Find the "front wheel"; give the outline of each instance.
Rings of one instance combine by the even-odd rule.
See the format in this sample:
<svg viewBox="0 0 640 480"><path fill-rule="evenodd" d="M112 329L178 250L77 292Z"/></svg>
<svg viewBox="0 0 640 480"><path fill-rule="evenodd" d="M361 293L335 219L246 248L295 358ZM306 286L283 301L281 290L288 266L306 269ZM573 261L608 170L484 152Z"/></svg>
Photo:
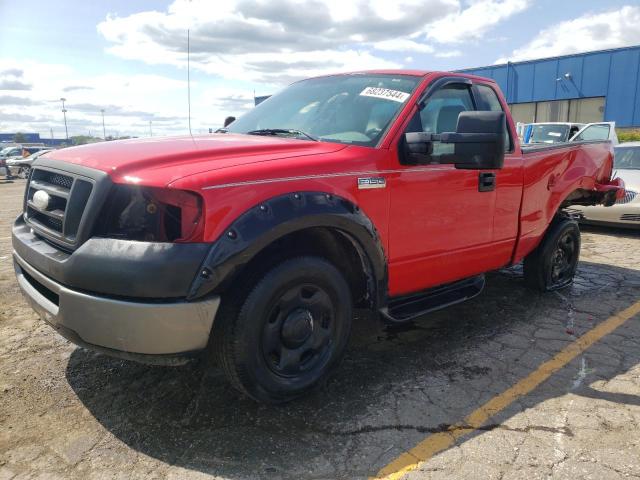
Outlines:
<svg viewBox="0 0 640 480"><path fill-rule="evenodd" d="M18 172L18 176L20 179L24 179L28 178L29 174L30 168L29 166L20 166Z"/></svg>
<svg viewBox="0 0 640 480"><path fill-rule="evenodd" d="M540 291L551 291L566 287L572 283L578 264L580 249L580 231L577 222L566 218L562 218L552 223L539 246L524 259L524 271L525 283L529 286Z"/></svg>
<svg viewBox="0 0 640 480"><path fill-rule="evenodd" d="M339 362L344 353L350 331L352 312L352 301L349 286L337 268L322 258L307 256L285 261L268 271L247 295L239 295L222 306L214 344L220 363L232 385L256 400L269 403L283 403L305 394L325 378Z"/></svg>

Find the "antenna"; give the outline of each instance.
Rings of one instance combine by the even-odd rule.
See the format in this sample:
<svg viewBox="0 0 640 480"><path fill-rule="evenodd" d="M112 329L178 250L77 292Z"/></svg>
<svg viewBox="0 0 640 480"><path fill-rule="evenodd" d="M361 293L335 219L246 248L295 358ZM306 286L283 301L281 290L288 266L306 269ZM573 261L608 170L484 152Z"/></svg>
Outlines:
<svg viewBox="0 0 640 480"><path fill-rule="evenodd" d="M192 137L191 122L191 118L190 95L190 31L188 28L187 33L187 68L188 90L188 120L189 132Z"/></svg>

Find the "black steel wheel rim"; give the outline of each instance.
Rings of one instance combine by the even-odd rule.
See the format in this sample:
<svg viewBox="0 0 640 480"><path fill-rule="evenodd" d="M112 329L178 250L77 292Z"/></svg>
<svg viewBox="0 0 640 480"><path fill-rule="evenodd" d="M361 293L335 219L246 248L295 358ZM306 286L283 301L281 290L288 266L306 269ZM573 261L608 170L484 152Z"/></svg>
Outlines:
<svg viewBox="0 0 640 480"><path fill-rule="evenodd" d="M328 293L316 284L300 284L288 288L271 303L262 332L262 352L266 363L270 370L278 376L290 378L322 371L329 361L335 345L336 323L335 306Z"/></svg>
<svg viewBox="0 0 640 480"><path fill-rule="evenodd" d="M577 247L575 239L571 232L565 232L559 239L557 243L551 259L551 279L553 284L563 283L572 277L575 260L577 253Z"/></svg>

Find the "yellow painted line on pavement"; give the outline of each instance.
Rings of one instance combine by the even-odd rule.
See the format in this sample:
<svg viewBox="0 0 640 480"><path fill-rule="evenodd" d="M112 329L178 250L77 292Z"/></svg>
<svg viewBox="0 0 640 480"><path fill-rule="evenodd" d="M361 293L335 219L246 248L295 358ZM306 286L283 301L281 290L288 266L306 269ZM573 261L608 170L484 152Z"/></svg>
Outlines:
<svg viewBox="0 0 640 480"><path fill-rule="evenodd" d="M596 342L612 332L634 316L640 313L640 300L629 307L605 320L565 347L550 360L542 364L533 372L502 393L494 397L465 418L463 422L452 426L446 431L433 434L428 436L414 447L401 455L380 470L374 479L396 480L418 468L419 464L454 445L457 439L480 428L488 420L506 408L516 400L528 394L557 371L561 369Z"/></svg>

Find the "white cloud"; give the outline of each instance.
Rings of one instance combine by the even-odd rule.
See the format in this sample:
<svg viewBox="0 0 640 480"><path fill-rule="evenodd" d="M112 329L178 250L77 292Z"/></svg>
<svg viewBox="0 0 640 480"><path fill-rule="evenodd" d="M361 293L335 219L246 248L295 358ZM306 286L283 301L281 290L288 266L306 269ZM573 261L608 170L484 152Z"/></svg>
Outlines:
<svg viewBox="0 0 640 480"><path fill-rule="evenodd" d="M190 31L191 60L194 68L220 77L282 84L296 78L323 73L368 68L391 68L400 66L398 62L390 61L371 53L374 47L387 51L403 50L429 52L432 48L408 39L401 39L421 30L427 24L456 9L457 0L403 0L390 7L381 1L371 2L366 0L320 1L276 0L264 1L234 0L215 4L207 0L177 0L164 12L144 12L124 17L109 16L98 25L98 30L111 44L107 51L124 58L140 60L152 64L169 64L184 68L186 61L187 27Z"/></svg>
<svg viewBox="0 0 640 480"><path fill-rule="evenodd" d="M527 9L531 4L533 0L471 0L467 8L459 6L458 10L435 22L426 29L428 39L434 40L440 43L461 43L482 38L489 30L505 20Z"/></svg>
<svg viewBox="0 0 640 480"><path fill-rule="evenodd" d="M561 22L539 32L534 39L524 46L513 51L511 55L498 59L495 63L503 63L507 61L515 61L549 57L582 52L635 45L640 43L640 6L625 6L620 9L603 13L589 13L570 21Z"/></svg>
<svg viewBox="0 0 640 480"><path fill-rule="evenodd" d="M436 51L435 56L439 58L451 58L458 57L463 55L463 52L459 50L442 50L437 52Z"/></svg>
<svg viewBox="0 0 640 480"><path fill-rule="evenodd" d="M107 135L148 135L150 120L153 125L154 134L174 134L187 132L186 81L174 79L159 75L140 74L134 75L109 74L89 75L68 65L38 63L21 59L1 58L0 65L20 65L19 80L30 85L29 92L0 90L0 130L7 132L37 132L49 138L51 128L57 138L64 137L64 127L60 97L66 97L67 121L70 135L89 134L102 136L102 119L100 110L105 108L105 120ZM220 98L229 100L214 103L205 95L210 86L192 82L192 112L194 132L202 131L220 124L230 108L250 104L251 93L241 89L219 91ZM244 104L236 101L242 96Z"/></svg>
<svg viewBox="0 0 640 480"><path fill-rule="evenodd" d="M414 41L409 39L398 38L374 43L373 46L376 50L383 51L408 52L431 53L434 51L432 46Z"/></svg>
<svg viewBox="0 0 640 480"><path fill-rule="evenodd" d="M193 68L222 78L284 85L291 80L324 73L366 69L399 67L405 54L434 54L433 41L444 43L464 41L469 37L478 38L501 21L526 8L527 0L400 0L391 4L384 0L235 0L214 3L208 0L175 0L165 12L149 11L122 17L110 15L98 25L98 31L110 44L106 51L121 57L153 64L166 64L184 68L186 61L187 29L190 29L191 63ZM384 52L399 52L398 60L389 60L389 54Z"/></svg>
<svg viewBox="0 0 640 480"><path fill-rule="evenodd" d="M229 0L222 2L207 0L174 0L166 10L148 10L126 16L109 15L97 25L97 31L107 42L106 51L118 57L148 64L178 67L180 77L185 77L187 32L189 28L192 74L192 123L194 133L219 126L225 116L241 114L253 105L253 86L261 88L258 94L272 93L281 86L301 78L343 71L401 68L406 64L420 65L425 55L448 58L462 54L458 49L442 48L446 44L456 44L471 38L478 39L499 23L525 8L530 0L400 0L390 3L386 0ZM35 131L48 135L51 127L59 138L64 132L59 97L67 97L69 134L103 134L100 110L104 107L107 134L147 135L151 119L155 134L186 133L186 82L162 75L86 74L80 64L37 63L24 59L0 58L0 98L0 130L5 131Z"/></svg>

